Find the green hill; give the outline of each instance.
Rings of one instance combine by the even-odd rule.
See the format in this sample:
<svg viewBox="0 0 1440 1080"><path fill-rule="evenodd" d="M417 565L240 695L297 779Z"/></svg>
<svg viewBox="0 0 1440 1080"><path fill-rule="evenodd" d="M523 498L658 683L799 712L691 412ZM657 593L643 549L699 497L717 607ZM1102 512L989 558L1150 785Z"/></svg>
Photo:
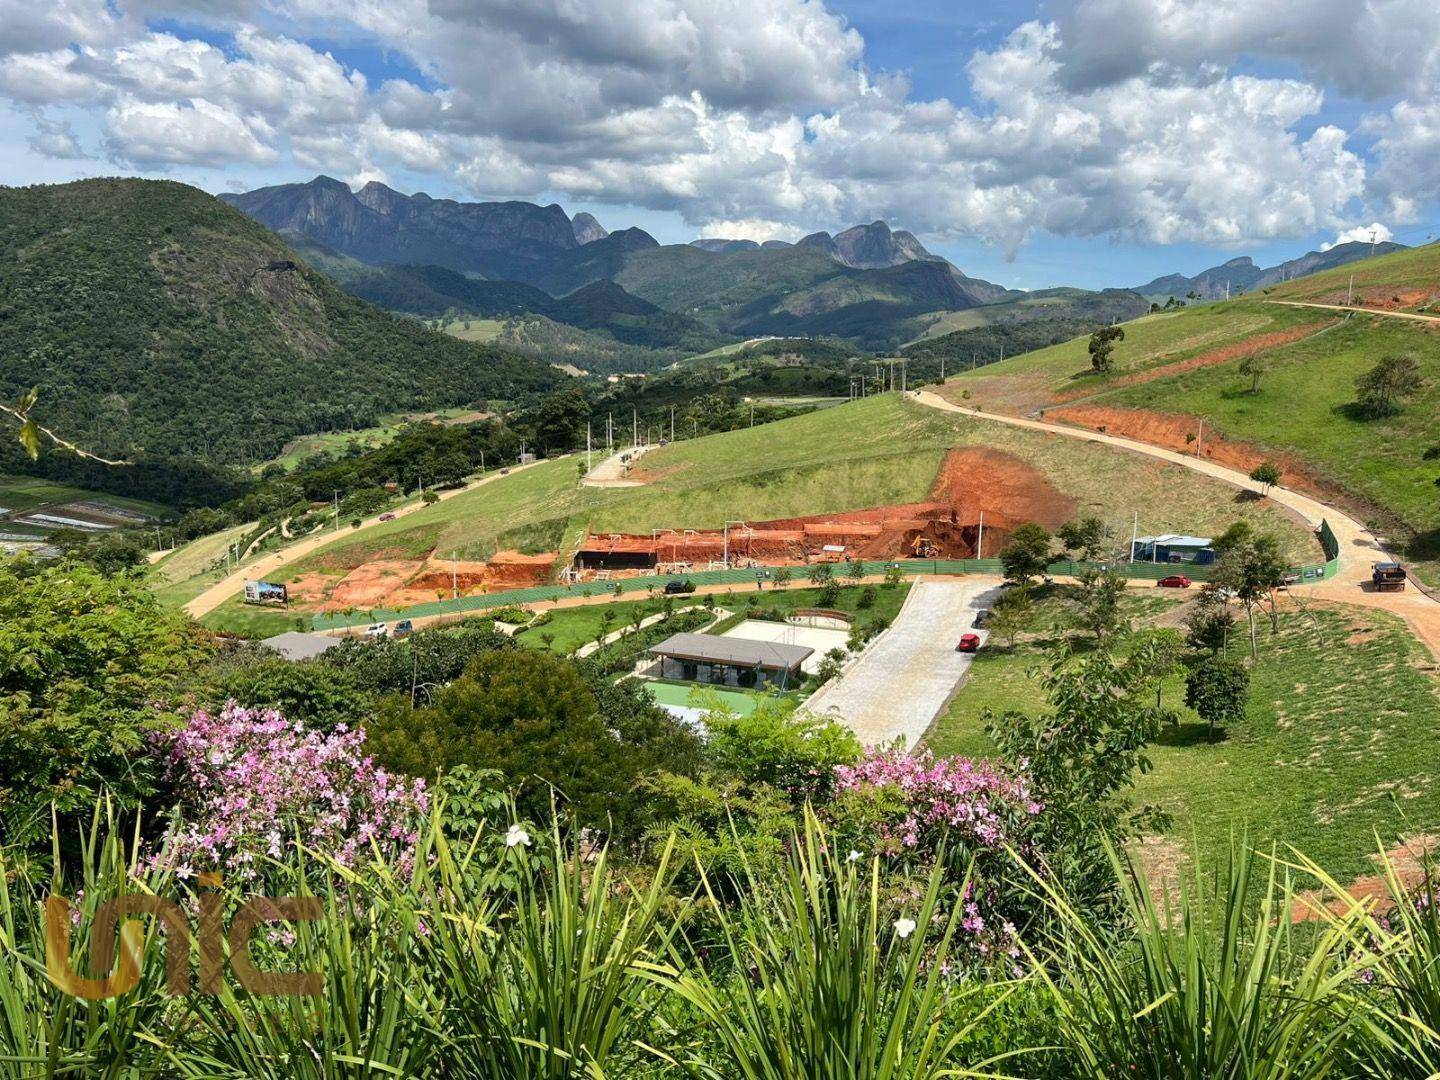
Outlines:
<svg viewBox="0 0 1440 1080"><path fill-rule="evenodd" d="M547 366L499 349L455 341L353 298L298 258L280 238L238 211L197 189L168 181L94 180L62 185L0 189L0 349L8 360L0 372L0 396L11 397L29 386L40 386L42 420L76 441L105 453L189 456L240 463L268 459L298 434L373 425L383 414L521 397L554 386L561 377Z"/></svg>
<svg viewBox="0 0 1440 1080"><path fill-rule="evenodd" d="M989 410L1045 416L1190 450L1199 442L1207 456L1228 456L1237 466L1269 457L1282 463L1289 482L1346 504L1408 546L1408 554L1424 574L1440 578L1440 500L1436 491L1436 447L1440 445L1440 326L1413 320L1292 306L1274 300L1343 304L1353 273L1357 297L1376 306L1422 311L1440 297L1440 248L1431 245L1367 260L1269 289L1244 299L1145 317L1125 324L1126 338L1115 349L1113 371L1103 376L1090 370L1086 337L1030 353L950 380L943 393ZM1353 409L1356 379L1383 358L1401 353L1416 358L1423 387L1394 416L1367 420ZM1258 385L1239 368L1252 356L1261 368Z"/></svg>

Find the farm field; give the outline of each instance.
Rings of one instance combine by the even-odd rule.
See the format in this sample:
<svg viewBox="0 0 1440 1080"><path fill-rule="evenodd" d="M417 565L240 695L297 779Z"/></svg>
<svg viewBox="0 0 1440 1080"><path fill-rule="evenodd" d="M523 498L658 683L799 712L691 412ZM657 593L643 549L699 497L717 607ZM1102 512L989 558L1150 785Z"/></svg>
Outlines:
<svg viewBox="0 0 1440 1080"><path fill-rule="evenodd" d="M1293 844L1343 879L1374 871L1366 856L1375 850L1375 829L1389 845L1397 828L1421 833L1440 824L1440 780L1433 763L1433 720L1440 708L1440 677L1401 622L1385 613L1338 604L1306 603L1304 611L1282 608L1278 637L1261 626L1259 663L1253 668L1250 707L1246 721L1214 741L1198 718L1183 706L1183 680L1173 676L1165 688L1165 703L1181 712L1180 727L1165 730L1151 752L1155 770L1139 779L1136 801L1160 806L1174 818L1163 848L1186 858L1194 850L1212 867L1235 836L1245 833L1256 846ZM981 719L986 710L1036 712L1044 706L1035 673L1059 638L1048 631L1009 650L995 642L977 657L967 682L925 741L938 753L988 754L993 750Z"/></svg>
<svg viewBox="0 0 1440 1080"><path fill-rule="evenodd" d="M648 453L636 475L645 486L616 489L580 488L574 459L548 462L406 516L344 537L271 575L302 599L299 610L311 610L342 581L360 609L376 606L421 570L444 570L445 560L488 561L499 549L528 555L573 550L587 531L645 534L657 529L715 529L738 517L755 522L913 503L931 498L942 461L955 460L958 472L945 481L951 497L998 514L1010 506L1045 508L1055 524L1081 511L1100 515L1122 536L1137 525L1144 532L1216 533L1238 519L1279 535L1295 563L1315 561L1319 549L1306 527L1269 502L1240 498L1235 490L1182 468L1106 447L947 414L887 394L767 425L677 443ZM232 605L215 613L223 626Z"/></svg>
<svg viewBox="0 0 1440 1080"><path fill-rule="evenodd" d="M153 502L80 489L46 479L22 475L0 474L0 543L17 544L22 547L38 544L58 528L73 527L99 534L109 530L142 525L167 513L167 509Z"/></svg>
<svg viewBox="0 0 1440 1080"><path fill-rule="evenodd" d="M504 320L484 318L462 318L444 323L440 328L445 333L462 340L481 342L489 342L498 338L504 326Z"/></svg>

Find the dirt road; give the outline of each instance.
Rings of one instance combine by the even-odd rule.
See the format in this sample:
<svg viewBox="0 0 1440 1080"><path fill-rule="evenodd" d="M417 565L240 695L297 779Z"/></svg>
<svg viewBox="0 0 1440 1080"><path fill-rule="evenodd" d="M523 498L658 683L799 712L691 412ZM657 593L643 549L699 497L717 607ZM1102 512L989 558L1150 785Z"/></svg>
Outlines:
<svg viewBox="0 0 1440 1080"><path fill-rule="evenodd" d="M1416 636L1440 662L1440 603L1412 587L1401 593L1378 593L1369 590L1371 562L1396 558L1368 528L1342 510L1295 491L1279 486L1272 488L1266 497L1295 511L1315 528L1326 518L1339 541L1339 568L1334 578L1295 590L1302 599L1323 598L1390 611L1404 619ZM914 400L929 407L999 423L1100 443L1176 464L1246 490L1263 493L1262 486L1238 471L1210 461L1127 438L1033 419L984 412L955 404L927 390L914 393Z"/></svg>
<svg viewBox="0 0 1440 1080"><path fill-rule="evenodd" d="M617 451L597 464L581 479L583 486L609 488L643 486L643 481L627 479L627 465L632 463L649 450L655 448L648 444Z"/></svg>
<svg viewBox="0 0 1440 1080"><path fill-rule="evenodd" d="M379 523L382 514L363 520L359 528L330 529L318 535L312 535L277 550L227 576L198 595L184 606L184 610L194 618L201 618L241 591L244 581L262 579L291 562L308 555L340 539L350 538ZM499 478L500 472L493 472L457 488L439 492L439 500L444 501L474 490ZM425 507L423 501L418 500L384 513L398 519L419 511ZM537 461L526 465L511 467L508 471L512 474L544 463Z"/></svg>
<svg viewBox="0 0 1440 1080"><path fill-rule="evenodd" d="M1266 300L1265 303L1297 307L1330 310L1349 313L1354 312L1418 321L1431 324L1440 323L1440 316L1427 315L1415 313L1311 302L1275 300Z"/></svg>

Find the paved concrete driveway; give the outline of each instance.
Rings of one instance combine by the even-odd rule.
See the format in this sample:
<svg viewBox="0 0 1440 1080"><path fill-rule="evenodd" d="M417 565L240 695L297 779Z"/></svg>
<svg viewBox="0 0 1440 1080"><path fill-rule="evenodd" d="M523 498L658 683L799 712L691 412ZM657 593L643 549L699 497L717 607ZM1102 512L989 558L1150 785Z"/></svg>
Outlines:
<svg viewBox="0 0 1440 1080"><path fill-rule="evenodd" d="M972 580L922 581L915 584L891 627L874 641L853 666L810 698L803 708L817 714L834 714L844 721L867 746L903 738L907 747L914 749L968 672L972 656L954 651L961 634L971 631L976 610L988 606L998 590L992 582Z"/></svg>

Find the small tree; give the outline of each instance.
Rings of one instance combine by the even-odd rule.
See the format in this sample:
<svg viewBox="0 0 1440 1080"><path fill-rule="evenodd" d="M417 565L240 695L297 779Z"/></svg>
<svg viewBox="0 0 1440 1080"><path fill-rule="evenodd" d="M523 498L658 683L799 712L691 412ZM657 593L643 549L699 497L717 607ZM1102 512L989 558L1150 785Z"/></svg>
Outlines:
<svg viewBox="0 0 1440 1080"><path fill-rule="evenodd" d="M1090 516L1065 523L1057 532L1056 536L1069 556L1091 561L1103 557L1107 550L1113 535L1112 530L1098 517Z"/></svg>
<svg viewBox="0 0 1440 1080"><path fill-rule="evenodd" d="M898 564L892 564L887 567L884 577L883 587L888 588L894 588L901 584L903 580L903 573Z"/></svg>
<svg viewBox="0 0 1440 1080"><path fill-rule="evenodd" d="M856 603L857 609L862 610L867 610L873 607L878 597L877 591L874 585L866 585L861 591Z"/></svg>
<svg viewBox="0 0 1440 1080"><path fill-rule="evenodd" d="M793 573L789 567L783 566L776 569L774 573L774 580L777 588L783 589L787 587L793 578Z"/></svg>
<svg viewBox="0 0 1440 1080"><path fill-rule="evenodd" d="M845 576L855 582L859 582L864 576L864 567L862 562L851 559L846 562L844 569Z"/></svg>
<svg viewBox="0 0 1440 1080"><path fill-rule="evenodd" d="M1116 343L1125 339L1125 333L1123 327L1116 325L1102 328L1094 333L1089 340L1088 349L1093 371L1104 373L1109 372L1113 364L1112 354Z"/></svg>
<svg viewBox="0 0 1440 1080"><path fill-rule="evenodd" d="M1271 601L1272 633L1278 633L1278 611L1274 602L1274 592L1283 582L1287 565L1281 554L1278 541L1271 535L1247 535L1237 541L1225 543L1211 581L1229 592L1245 609L1249 626L1252 658L1258 657L1255 624L1255 607L1268 597ZM1226 536L1236 531L1233 527Z"/></svg>
<svg viewBox="0 0 1440 1080"><path fill-rule="evenodd" d="M1037 609L1029 590L1021 586L1001 595L992 607L989 625L992 634L1005 639L1008 648L1013 649L1019 635L1033 630L1037 621Z"/></svg>
<svg viewBox="0 0 1440 1080"><path fill-rule="evenodd" d="M1223 588L1210 584L1202 588L1186 621L1187 643L1192 649L1203 650L1222 657L1228 655L1228 637L1236 621L1229 609L1228 600Z"/></svg>
<svg viewBox="0 0 1440 1080"><path fill-rule="evenodd" d="M1262 377L1269 372L1269 363L1264 354L1253 354L1244 358L1239 365L1238 369L1241 375L1251 379L1251 387L1250 392L1253 396L1259 393Z"/></svg>
<svg viewBox="0 0 1440 1080"><path fill-rule="evenodd" d="M832 583L834 579L834 571L829 563L820 563L811 567L808 573L810 583L818 588Z"/></svg>
<svg viewBox="0 0 1440 1080"><path fill-rule="evenodd" d="M1050 557L1051 535L1046 529L1036 523L1026 523L1017 527L1011 534L1008 542L999 555L1005 579L1020 585L1029 585L1034 577L1043 575L1048 568Z"/></svg>
<svg viewBox="0 0 1440 1080"><path fill-rule="evenodd" d="M1268 495L1273 487L1280 482L1282 475L1281 467L1273 461L1264 461L1257 465L1249 474L1250 479L1262 485L1263 494Z"/></svg>
<svg viewBox="0 0 1440 1080"><path fill-rule="evenodd" d="M1246 667L1237 661L1211 656L1194 665L1187 674L1185 701L1207 724L1212 734L1218 725L1222 727L1243 720L1246 714L1250 676Z"/></svg>
<svg viewBox="0 0 1440 1080"><path fill-rule="evenodd" d="M1356 409L1364 417L1374 419L1386 417L1399 412L1404 402L1420 390L1422 383L1419 366L1413 355L1407 353L1387 356L1356 380L1357 396Z"/></svg>
<svg viewBox="0 0 1440 1080"><path fill-rule="evenodd" d="M1076 622L1095 637L1097 644L1104 645L1109 639L1130 629L1129 621L1122 612L1121 603L1126 587L1125 580L1116 574L1087 568L1079 576L1076 596L1078 611Z"/></svg>

